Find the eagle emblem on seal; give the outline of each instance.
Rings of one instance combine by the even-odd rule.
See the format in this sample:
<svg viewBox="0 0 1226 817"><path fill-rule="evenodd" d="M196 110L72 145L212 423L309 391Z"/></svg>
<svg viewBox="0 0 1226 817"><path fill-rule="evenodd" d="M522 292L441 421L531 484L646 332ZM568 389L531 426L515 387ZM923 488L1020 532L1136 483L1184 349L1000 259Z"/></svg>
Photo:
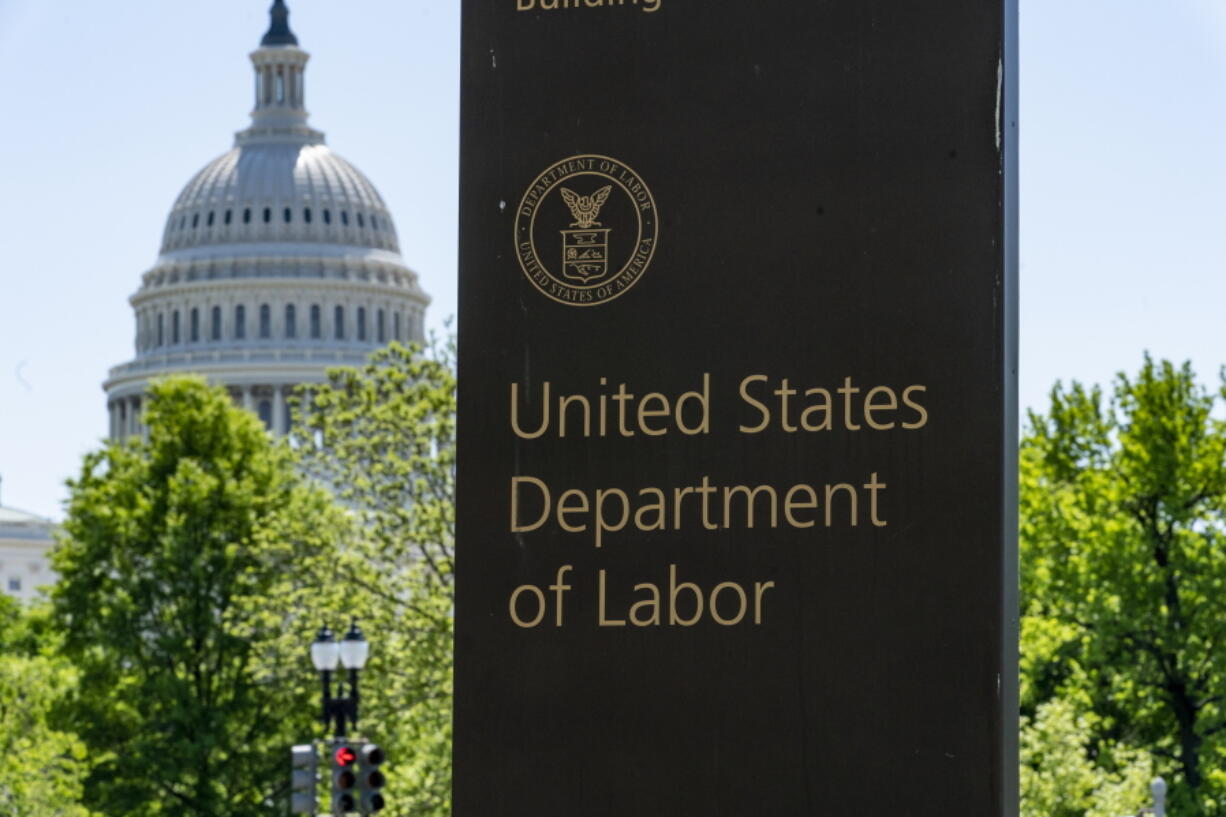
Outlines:
<svg viewBox="0 0 1226 817"><path fill-rule="evenodd" d="M602 224L597 220L601 208L607 200L612 190L612 185L606 185L590 195L582 196L564 187L560 189L560 193L575 219L570 226L586 229Z"/></svg>

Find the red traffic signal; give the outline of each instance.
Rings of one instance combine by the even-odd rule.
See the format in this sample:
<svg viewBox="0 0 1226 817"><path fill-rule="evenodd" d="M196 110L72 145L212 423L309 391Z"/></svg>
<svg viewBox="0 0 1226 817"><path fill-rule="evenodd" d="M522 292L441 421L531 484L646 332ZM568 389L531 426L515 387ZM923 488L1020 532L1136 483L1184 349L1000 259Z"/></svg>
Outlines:
<svg viewBox="0 0 1226 817"><path fill-rule="evenodd" d="M356 749L346 743L341 743L334 748L332 758L332 814L345 814L357 810L357 799L355 789L358 782L356 767L358 756Z"/></svg>

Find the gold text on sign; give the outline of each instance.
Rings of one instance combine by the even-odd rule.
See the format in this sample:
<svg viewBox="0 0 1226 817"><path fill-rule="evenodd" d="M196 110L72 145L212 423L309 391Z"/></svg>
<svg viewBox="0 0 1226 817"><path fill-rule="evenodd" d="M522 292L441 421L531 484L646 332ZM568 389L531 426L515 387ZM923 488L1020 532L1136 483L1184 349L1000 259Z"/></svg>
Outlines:
<svg viewBox="0 0 1226 817"><path fill-rule="evenodd" d="M662 4L662 0L516 0L516 10L520 12L539 10L545 11L584 8L588 9L620 7L638 7L643 11L649 13L659 10Z"/></svg>

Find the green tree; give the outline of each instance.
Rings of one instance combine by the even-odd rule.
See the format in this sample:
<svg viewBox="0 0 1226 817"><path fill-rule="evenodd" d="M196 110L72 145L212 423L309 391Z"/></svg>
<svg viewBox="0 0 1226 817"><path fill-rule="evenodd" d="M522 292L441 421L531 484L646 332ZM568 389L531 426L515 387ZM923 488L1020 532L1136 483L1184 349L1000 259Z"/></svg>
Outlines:
<svg viewBox="0 0 1226 817"><path fill-rule="evenodd" d="M1093 734L1094 716L1079 710L1071 698L1056 698L1039 705L1034 716L1022 719L1020 740L1022 817L1115 817L1136 813L1149 798L1149 784L1154 773L1151 757L1143 751L1118 748L1110 758L1094 757L1086 744L1087 737Z"/></svg>
<svg viewBox="0 0 1226 817"><path fill-rule="evenodd" d="M1135 378L1119 374L1109 401L1099 389L1055 386L1048 415L1032 414L1021 452L1021 515L1023 614L1023 704L1034 718L1042 701L1063 697L1084 698L1092 715L1086 747L1109 754L1112 746L1143 747L1160 760L1160 770L1172 779L1171 812L1183 817L1223 813L1226 808L1225 742L1226 713L1221 700L1226 678L1226 428L1213 414L1219 396L1197 385L1191 366L1146 360Z"/></svg>
<svg viewBox="0 0 1226 817"><path fill-rule="evenodd" d="M453 604L455 382L451 364L451 346L424 351L395 344L374 354L364 368L330 370L327 384L306 389L296 407L298 451L305 470L333 489L356 517L359 535L350 541L337 565L337 579L348 593L337 608L359 617L373 644L362 701L362 731L388 748L388 815L441 816L450 814L450 770Z"/></svg>
<svg viewBox="0 0 1226 817"><path fill-rule="evenodd" d="M61 579L53 591L55 618L63 636L63 651L78 669L80 687L64 714L89 749L92 765L85 789L86 803L104 813L132 817L173 814L197 817L251 817L284 813L283 797L288 785L287 747L311 734L318 706L313 677L302 669L303 644L292 654L282 648L281 632L317 608L320 566L331 558L342 520L327 496L302 480L285 445L276 445L253 415L233 407L226 392L195 378L173 378L152 385L146 399L147 440L111 445L86 457L79 477L72 481L64 537L53 558Z"/></svg>
<svg viewBox="0 0 1226 817"><path fill-rule="evenodd" d="M54 644L42 623L46 617L43 610L26 608L0 594L0 813L9 817L90 817L90 812L81 804L84 778L88 770L84 746L74 733L53 727L53 711L76 686L76 673L66 661L54 656Z"/></svg>

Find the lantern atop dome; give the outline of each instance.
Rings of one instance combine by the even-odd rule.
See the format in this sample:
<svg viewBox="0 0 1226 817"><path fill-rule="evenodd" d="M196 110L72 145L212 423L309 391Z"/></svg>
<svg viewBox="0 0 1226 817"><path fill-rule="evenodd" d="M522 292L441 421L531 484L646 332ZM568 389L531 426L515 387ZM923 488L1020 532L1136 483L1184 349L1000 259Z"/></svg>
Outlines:
<svg viewBox="0 0 1226 817"><path fill-rule="evenodd" d="M258 141L293 141L309 144L322 143L324 134L307 126L308 113L305 107L305 68L310 54L298 47L298 40L288 26L289 11L283 0L276 0L270 9L270 27L261 40L259 48L250 54L255 72L255 106L251 113L252 126L236 135L236 144Z"/></svg>
<svg viewBox="0 0 1226 817"><path fill-rule="evenodd" d="M298 40L289 27L288 21L289 11L283 0L275 0L270 10L270 16L271 20L270 27L263 37L260 44L263 47L271 46L298 45Z"/></svg>

